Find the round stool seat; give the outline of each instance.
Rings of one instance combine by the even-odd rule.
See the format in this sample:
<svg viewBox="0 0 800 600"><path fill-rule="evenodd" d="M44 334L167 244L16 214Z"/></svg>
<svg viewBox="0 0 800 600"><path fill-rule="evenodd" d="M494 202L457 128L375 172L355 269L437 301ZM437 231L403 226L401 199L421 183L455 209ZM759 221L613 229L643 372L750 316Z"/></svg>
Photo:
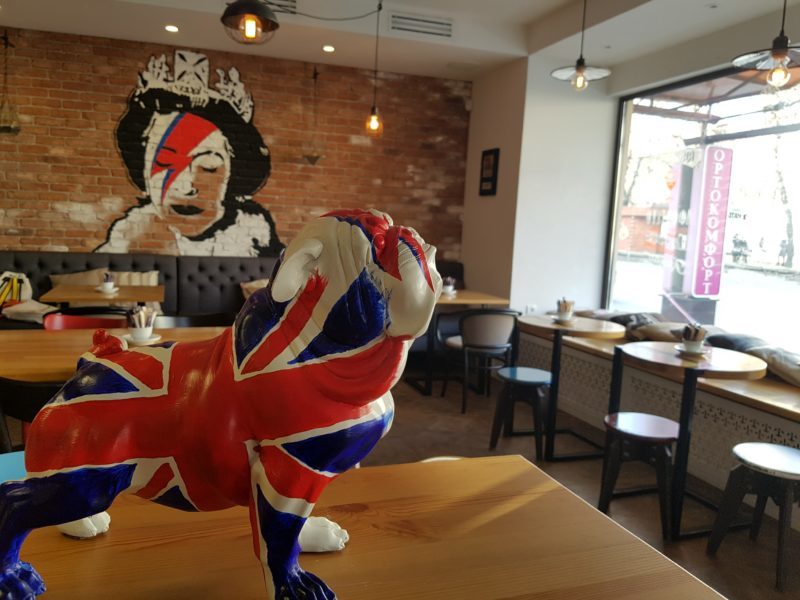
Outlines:
<svg viewBox="0 0 800 600"><path fill-rule="evenodd" d="M678 423L669 419L651 414L634 412L620 412L606 415L604 421L606 428L634 438L655 443L669 443L678 439L679 428Z"/></svg>
<svg viewBox="0 0 800 600"><path fill-rule="evenodd" d="M551 373L543 370L527 367L505 367L498 370L497 374L500 379L513 383L525 385L549 385L551 382Z"/></svg>
<svg viewBox="0 0 800 600"><path fill-rule="evenodd" d="M794 448L776 444L755 442L737 444L733 449L733 453L740 462L751 469L773 476L787 479L800 480L800 450Z"/></svg>

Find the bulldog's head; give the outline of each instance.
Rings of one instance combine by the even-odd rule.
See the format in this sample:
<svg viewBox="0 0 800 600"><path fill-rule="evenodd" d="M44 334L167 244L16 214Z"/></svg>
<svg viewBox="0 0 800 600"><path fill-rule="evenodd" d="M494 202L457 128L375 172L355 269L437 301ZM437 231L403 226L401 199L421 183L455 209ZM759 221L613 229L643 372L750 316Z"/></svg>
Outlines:
<svg viewBox="0 0 800 600"><path fill-rule="evenodd" d="M435 268L435 248L425 243L414 229L394 225L389 215L373 210L344 210L328 213L306 226L287 248L280 266L270 285L272 299L278 303L287 302L317 284L325 286L313 319L326 329L336 328L331 320L340 319L342 327L354 328L352 334L361 335L358 329L367 328L373 331L380 327L382 333L392 337L407 338L417 337L426 331L436 302L441 292L441 278Z"/></svg>

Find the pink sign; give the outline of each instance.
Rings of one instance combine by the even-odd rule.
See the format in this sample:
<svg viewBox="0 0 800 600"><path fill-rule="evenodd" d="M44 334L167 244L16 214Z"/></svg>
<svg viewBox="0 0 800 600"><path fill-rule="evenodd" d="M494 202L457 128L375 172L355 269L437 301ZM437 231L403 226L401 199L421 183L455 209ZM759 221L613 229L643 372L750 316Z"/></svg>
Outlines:
<svg viewBox="0 0 800 600"><path fill-rule="evenodd" d="M733 150L725 148L711 146L706 148L701 193L699 197L701 205L696 213L699 217L692 270L693 275L692 296L697 297L713 297L719 294L722 270L723 252Z"/></svg>

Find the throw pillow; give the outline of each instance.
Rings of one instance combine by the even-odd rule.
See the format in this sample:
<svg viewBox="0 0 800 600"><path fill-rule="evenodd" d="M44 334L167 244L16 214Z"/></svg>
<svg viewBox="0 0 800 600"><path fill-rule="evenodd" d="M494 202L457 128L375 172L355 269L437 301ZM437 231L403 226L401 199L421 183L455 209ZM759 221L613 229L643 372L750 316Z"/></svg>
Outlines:
<svg viewBox="0 0 800 600"><path fill-rule="evenodd" d="M762 346L769 346L768 342L758 337L746 334L740 334L724 333L707 336L706 341L712 346L732 350L743 352L748 352L750 349Z"/></svg>
<svg viewBox="0 0 800 600"><path fill-rule="evenodd" d="M113 272L115 284L119 286L155 286L159 284L159 270L139 272ZM116 307L130 309L136 306L137 302L124 302L110 305ZM162 313L161 307L159 302L147 302L146 306L154 310L158 314Z"/></svg>
<svg viewBox="0 0 800 600"><path fill-rule="evenodd" d="M662 322L664 317L658 313L628 313L612 317L607 320L617 323L626 327L626 338L632 340L640 340L644 338L637 337L636 330L645 325Z"/></svg>
<svg viewBox="0 0 800 600"><path fill-rule="evenodd" d="M98 268L90 270L71 273L59 274L52 274L49 276L53 287L60 285L75 285L98 286L103 282L103 274L108 270L104 268ZM88 302L72 302L69 306L74 308L81 307L98 306L98 303Z"/></svg>
<svg viewBox="0 0 800 600"><path fill-rule="evenodd" d="M247 300L254 292L267 286L269 282L269 279L259 279L245 282L240 282L240 286L245 300Z"/></svg>
<svg viewBox="0 0 800 600"><path fill-rule="evenodd" d="M787 382L800 387L800 355L790 352L779 347L771 346L759 346L750 349L748 353L764 360L767 364L770 372Z"/></svg>

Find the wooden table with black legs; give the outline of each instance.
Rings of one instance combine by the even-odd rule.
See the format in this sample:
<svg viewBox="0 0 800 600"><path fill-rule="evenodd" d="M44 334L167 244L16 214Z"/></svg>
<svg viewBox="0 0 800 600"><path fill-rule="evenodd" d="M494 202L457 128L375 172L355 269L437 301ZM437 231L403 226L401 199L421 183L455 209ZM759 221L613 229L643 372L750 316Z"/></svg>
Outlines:
<svg viewBox="0 0 800 600"><path fill-rule="evenodd" d="M556 429L556 422L560 375L560 367L563 336L603 339L623 339L626 331L624 326L608 321L578 317L565 324L556 323L552 317L547 315L534 315L519 318L520 333L527 333L552 340L551 371L552 375L545 431L545 447L544 456L546 461L566 461L590 458L602 458L603 454L600 450L555 456L555 436L559 433L568 433L600 449L595 442L570 429Z"/></svg>
<svg viewBox="0 0 800 600"><path fill-rule="evenodd" d="M715 510L717 506L708 500L686 490L693 413L696 396L698 378L735 379L753 380L762 378L766 373L767 364L755 356L720 348L711 348L702 357L689 359L679 355L673 342L635 342L615 347L608 411L609 415L620 411L623 366L627 364L655 374L683 381L679 421L680 429L675 451L670 495L671 513L671 537L672 541L709 534L711 527L684 533L680 531L684 497L688 495L702 504Z"/></svg>

